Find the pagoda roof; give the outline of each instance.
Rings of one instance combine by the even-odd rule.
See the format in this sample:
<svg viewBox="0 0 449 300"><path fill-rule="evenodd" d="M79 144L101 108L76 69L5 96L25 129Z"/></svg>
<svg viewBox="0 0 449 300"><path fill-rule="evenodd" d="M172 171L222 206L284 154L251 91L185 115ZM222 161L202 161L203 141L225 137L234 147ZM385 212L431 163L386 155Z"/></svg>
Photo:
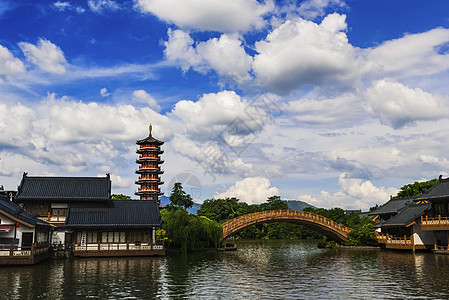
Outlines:
<svg viewBox="0 0 449 300"><path fill-rule="evenodd" d="M423 204L411 204L404 208L396 215L381 224L379 224L375 227L406 227L410 225L418 218L424 214L427 210L431 208L431 203L425 203Z"/></svg>
<svg viewBox="0 0 449 300"><path fill-rule="evenodd" d="M148 138L147 136L145 139L137 140L136 142L138 145L150 143L155 143L159 145L163 145L164 143L165 142L155 139L152 135L150 131Z"/></svg>
<svg viewBox="0 0 449 300"><path fill-rule="evenodd" d="M14 199L15 202L21 202L31 200L76 201L93 201L91 200L108 201L111 199L111 184L110 175L108 174L104 177L60 177L38 176L27 176L27 173L24 173L22 180L18 188L18 192Z"/></svg>
<svg viewBox="0 0 449 300"><path fill-rule="evenodd" d="M50 224L37 218L29 213L25 212L23 208L17 204L11 201L6 197L0 194L0 212L9 217L20 223L24 223L25 225L33 227L38 226L50 227Z"/></svg>
<svg viewBox="0 0 449 300"><path fill-rule="evenodd" d="M440 175L438 180L430 189L426 190L420 195L416 198L417 201L428 200L442 200L446 198L449 198L449 178L443 179L441 175Z"/></svg>
<svg viewBox="0 0 449 300"><path fill-rule="evenodd" d="M158 204L156 201L134 200L111 200L107 205L93 204L87 206L79 203L73 204L68 210L65 226L74 228L81 227L85 228L88 227L120 227L139 228L160 227L162 223Z"/></svg>

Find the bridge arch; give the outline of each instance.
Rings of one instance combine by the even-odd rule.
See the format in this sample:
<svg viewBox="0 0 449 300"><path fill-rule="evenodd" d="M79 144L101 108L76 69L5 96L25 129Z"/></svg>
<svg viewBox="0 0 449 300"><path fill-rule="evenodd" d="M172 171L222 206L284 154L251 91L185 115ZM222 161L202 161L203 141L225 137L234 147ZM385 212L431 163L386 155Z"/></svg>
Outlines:
<svg viewBox="0 0 449 300"><path fill-rule="evenodd" d="M239 232L253 225L274 222L287 222L305 226L319 232L328 237L328 238L337 242L347 242L349 236L350 228L339 224L334 221L322 216L309 212L290 210L270 210L243 215L233 219L229 220L221 225L223 232L222 242L234 234Z"/></svg>

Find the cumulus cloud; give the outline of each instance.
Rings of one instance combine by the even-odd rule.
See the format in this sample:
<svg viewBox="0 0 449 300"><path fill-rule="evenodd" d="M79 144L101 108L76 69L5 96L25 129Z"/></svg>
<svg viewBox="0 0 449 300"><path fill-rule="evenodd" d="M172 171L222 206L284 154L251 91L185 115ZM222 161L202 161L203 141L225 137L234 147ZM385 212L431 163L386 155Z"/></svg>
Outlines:
<svg viewBox="0 0 449 300"><path fill-rule="evenodd" d="M62 51L59 47L47 40L43 39L39 39L37 46L24 42L19 43L20 47L24 53L27 60L32 63L36 65L43 70L50 73L63 74L67 71L65 65L67 64L66 60Z"/></svg>
<svg viewBox="0 0 449 300"><path fill-rule="evenodd" d="M232 186L224 192L217 192L214 194L214 198L220 198L235 197L239 199L243 202L250 204L259 204L265 202L267 198L275 195L279 195L279 190L275 187L270 187L271 184L269 179L261 177L248 177L244 179L239 181L238 181Z"/></svg>
<svg viewBox="0 0 449 300"><path fill-rule="evenodd" d="M321 191L319 195L302 195L298 197L299 200L304 201L310 204L318 207L329 208L337 207L349 209L358 209L367 210L371 207L377 204L382 204L388 201L391 195L395 195L399 190L395 188L375 187L371 181L362 181L361 179L353 178L348 178L347 174L343 173L339 175L339 182L340 190L332 194L326 191Z"/></svg>
<svg viewBox="0 0 449 300"><path fill-rule="evenodd" d="M254 0L227 0L229 1L213 0L206 1L188 0L179 1L175 0L137 0L136 6L143 12L151 13L163 20L183 28L224 32L245 32L253 28L258 29L262 28L265 24L263 16L274 9L274 5L272 0L268 0L264 3Z"/></svg>
<svg viewBox="0 0 449 300"><path fill-rule="evenodd" d="M395 128L399 128L407 124L419 121L423 121L436 120L447 117L446 113L449 109L449 98L428 93L418 88L412 89L400 83L383 80L375 81L366 92L366 96L368 100L367 109L371 114L377 117L383 122L390 125Z"/></svg>
<svg viewBox="0 0 449 300"><path fill-rule="evenodd" d="M165 44L166 48L164 53L168 61L174 62L180 65L184 73L191 68L199 72L204 73L210 70L215 70L220 76L225 77L239 83L247 82L251 79L250 72L253 59L246 52L238 35L230 35L224 34L217 38L212 38L205 42L199 42L194 48L194 42L188 33L180 30L168 30L169 39Z"/></svg>
<svg viewBox="0 0 449 300"><path fill-rule="evenodd" d="M340 0L306 0L301 3L298 9L298 11L299 15L307 19L314 19L325 15L325 9L329 7L346 7L346 5L344 1Z"/></svg>
<svg viewBox="0 0 449 300"><path fill-rule="evenodd" d="M133 99L134 101L147 104L149 107L155 111L159 112L161 109L156 100L150 94L143 90L135 90L133 93Z"/></svg>
<svg viewBox="0 0 449 300"><path fill-rule="evenodd" d="M112 188L129 188L134 186L134 180L133 180L130 178L125 178L118 175L112 174L111 173L111 178ZM101 176L104 176L102 173Z"/></svg>
<svg viewBox="0 0 449 300"><path fill-rule="evenodd" d="M33 110L19 103L15 105L9 105L0 103L0 145L11 147L17 147L24 146L28 143L27 138L32 127L31 122L34 118L35 114Z"/></svg>
<svg viewBox="0 0 449 300"><path fill-rule="evenodd" d="M137 109L131 105L122 105L116 106L94 103L96 102L86 103L65 97L58 99L54 94L50 94L40 107L46 117L40 119L39 124L34 124L42 129L41 134L55 141L66 142L97 141L103 139L115 141L123 141L140 138L142 134L142 128L146 128L150 122L158 125L158 131L162 139L171 135L171 128L169 119L165 116L161 115L149 108Z"/></svg>
<svg viewBox="0 0 449 300"><path fill-rule="evenodd" d="M263 110L256 107L249 106L248 103L233 91L224 91L217 93L204 94L198 101L182 100L177 103L172 111L173 115L179 118L189 131L200 134L202 138L210 138L215 139L219 137L232 139L233 138L238 139L261 130L263 125L263 122L267 116Z"/></svg>
<svg viewBox="0 0 449 300"><path fill-rule="evenodd" d="M14 56L8 49L0 45L0 75L6 75L23 72L25 71L25 68L21 60L15 57Z"/></svg>
<svg viewBox="0 0 449 300"><path fill-rule="evenodd" d="M318 85L330 82L335 83L354 80L357 74L365 68L365 59L360 52L349 43L345 31L347 27L345 16L334 13L325 17L320 24L300 19L293 21L289 20L271 32L266 39L256 43L255 47L258 54L254 57L253 70L259 82L264 86L278 93L287 93L306 84Z"/></svg>
<svg viewBox="0 0 449 300"><path fill-rule="evenodd" d="M367 51L374 61L380 65L382 73L386 76L399 77L403 77L429 75L449 69L449 54L445 52L439 53L440 46L449 42L449 29L442 28L438 28L423 33L413 34L409 34L401 38L384 42L382 45Z"/></svg>

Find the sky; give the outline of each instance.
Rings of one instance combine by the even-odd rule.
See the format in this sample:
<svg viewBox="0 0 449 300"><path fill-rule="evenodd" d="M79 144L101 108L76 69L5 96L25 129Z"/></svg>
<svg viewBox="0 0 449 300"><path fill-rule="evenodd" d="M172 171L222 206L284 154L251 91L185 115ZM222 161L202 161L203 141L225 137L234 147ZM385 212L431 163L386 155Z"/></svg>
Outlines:
<svg viewBox="0 0 449 300"><path fill-rule="evenodd" d="M415 0L306 0L302 1L212 0L137 0L131 1L95 0L63 1L0 0L0 185L9 190L17 189L24 171L31 176L102 176L111 173L112 191L136 197L136 140L147 137L150 122L154 138L164 141L162 190L168 197L174 182L181 181L185 189L199 203L215 197L235 197L250 204L263 203L269 196L278 195L283 199L305 201L318 207L368 210L371 206L385 203L404 184L449 175L449 2L444 0L419 1Z"/></svg>

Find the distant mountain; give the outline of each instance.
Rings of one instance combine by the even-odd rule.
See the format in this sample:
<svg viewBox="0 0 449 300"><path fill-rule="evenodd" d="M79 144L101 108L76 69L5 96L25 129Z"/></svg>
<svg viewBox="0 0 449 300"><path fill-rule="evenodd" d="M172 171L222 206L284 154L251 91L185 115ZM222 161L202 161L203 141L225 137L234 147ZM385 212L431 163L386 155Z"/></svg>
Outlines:
<svg viewBox="0 0 449 300"><path fill-rule="evenodd" d="M301 211L305 208L307 207L311 207L315 208L316 207L305 202L298 200L283 200L287 205L289 210L296 210Z"/></svg>

